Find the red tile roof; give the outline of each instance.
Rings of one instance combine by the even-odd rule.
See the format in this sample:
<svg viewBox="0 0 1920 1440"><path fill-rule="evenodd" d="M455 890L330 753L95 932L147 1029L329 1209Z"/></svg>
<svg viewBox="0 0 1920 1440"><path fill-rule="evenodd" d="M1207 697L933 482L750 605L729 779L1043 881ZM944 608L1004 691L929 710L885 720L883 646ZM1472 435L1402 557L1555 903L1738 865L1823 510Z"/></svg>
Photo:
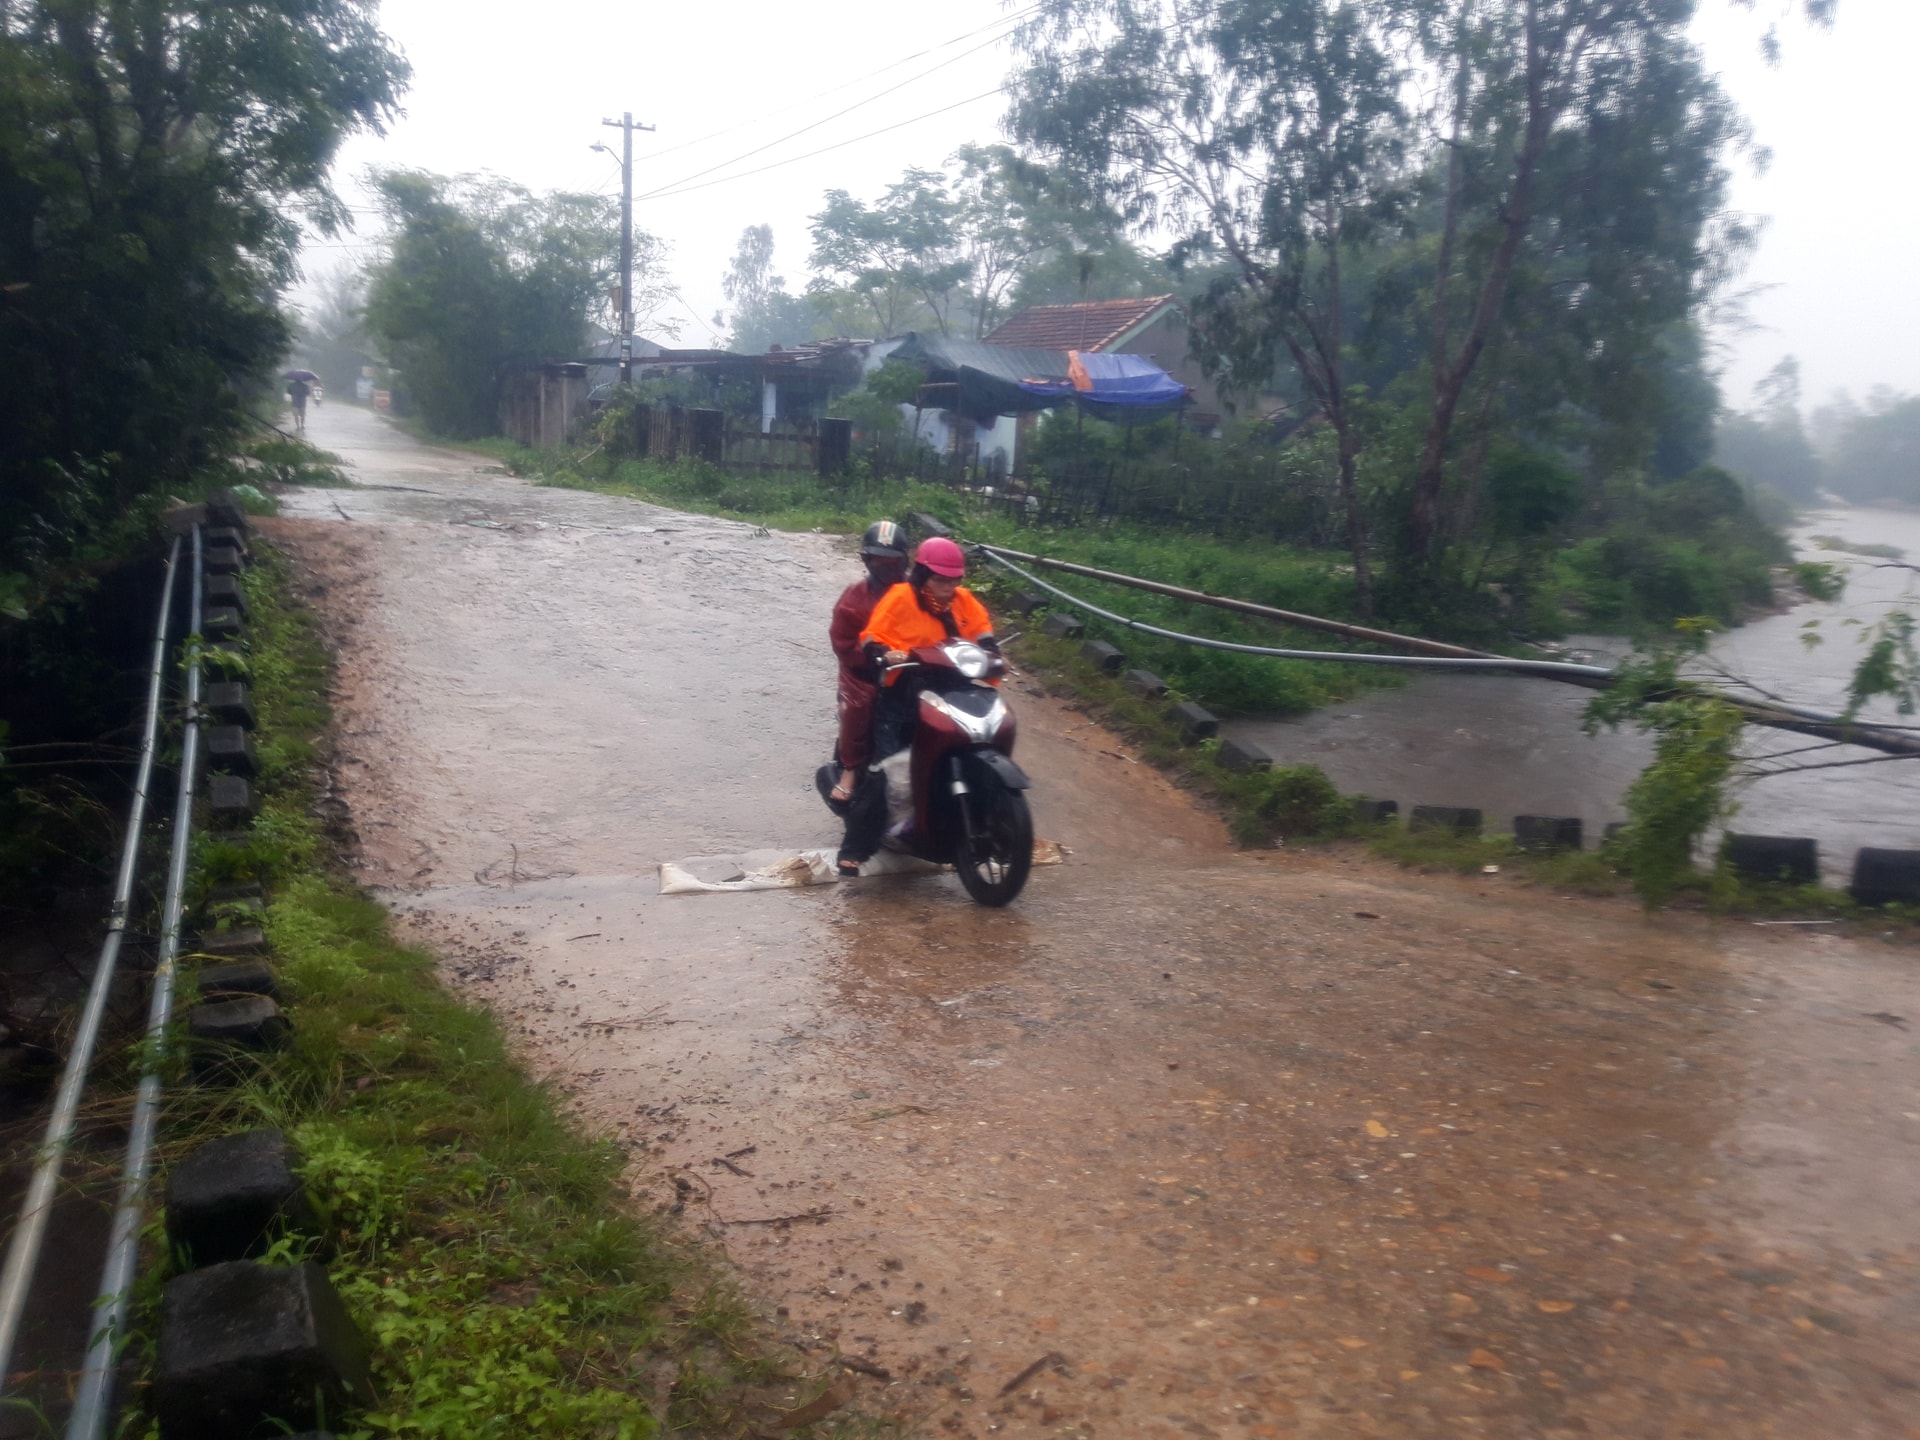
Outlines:
<svg viewBox="0 0 1920 1440"><path fill-rule="evenodd" d="M1125 334L1174 298L1170 294L1143 298L1033 307L1016 314L984 338L986 343L1037 349L1099 351Z"/></svg>

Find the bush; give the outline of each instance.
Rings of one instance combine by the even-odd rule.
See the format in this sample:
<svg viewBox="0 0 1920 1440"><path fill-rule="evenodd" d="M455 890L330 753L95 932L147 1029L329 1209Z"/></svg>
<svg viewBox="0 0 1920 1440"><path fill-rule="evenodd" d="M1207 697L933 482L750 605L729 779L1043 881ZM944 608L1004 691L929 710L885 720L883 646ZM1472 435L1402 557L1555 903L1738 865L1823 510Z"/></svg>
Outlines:
<svg viewBox="0 0 1920 1440"><path fill-rule="evenodd" d="M1254 772L1244 775L1219 774L1213 782L1232 804L1232 820L1236 839L1243 844L1258 844L1277 840L1323 838L1343 834L1351 827L1352 803L1319 767L1310 764Z"/></svg>

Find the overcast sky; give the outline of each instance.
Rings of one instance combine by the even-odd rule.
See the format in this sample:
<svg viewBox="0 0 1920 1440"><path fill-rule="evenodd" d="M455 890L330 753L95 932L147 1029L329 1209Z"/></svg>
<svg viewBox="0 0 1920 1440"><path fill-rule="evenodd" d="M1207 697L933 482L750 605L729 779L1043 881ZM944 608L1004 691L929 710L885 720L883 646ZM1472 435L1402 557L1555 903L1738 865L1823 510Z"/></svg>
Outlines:
<svg viewBox="0 0 1920 1440"><path fill-rule="evenodd" d="M384 0L382 24L415 66L406 115L385 139L359 138L343 149L337 171L343 194L364 204L355 180L371 165L405 165L446 173L488 169L535 188L618 192L618 164L588 147L620 138L599 122L627 110L657 131L636 136L636 224L666 239L683 301L671 310L684 345L711 345L722 272L745 225L774 225L777 267L795 290L805 281L806 218L831 186L871 199L908 164L930 164L968 140L995 140L1009 49L1002 39L1025 0L951 0L938 7L846 0L827 9L759 3L534 7L502 0ZM1912 258L1920 230L1920 190L1914 185L1914 57L1920 53L1920 4L1913 0L1843 0L1831 34L1784 24L1785 55L1775 69L1760 60L1757 37L1791 0L1758 0L1757 15L1723 0L1702 0L1698 39L1773 159L1763 175L1740 163L1734 204L1768 222L1748 274L1750 331L1723 335L1727 400L1744 405L1755 380L1786 353L1798 355L1810 404L1840 386L1862 395L1876 384L1920 392L1920 275ZM365 252L352 241L311 248L307 268L314 275Z"/></svg>

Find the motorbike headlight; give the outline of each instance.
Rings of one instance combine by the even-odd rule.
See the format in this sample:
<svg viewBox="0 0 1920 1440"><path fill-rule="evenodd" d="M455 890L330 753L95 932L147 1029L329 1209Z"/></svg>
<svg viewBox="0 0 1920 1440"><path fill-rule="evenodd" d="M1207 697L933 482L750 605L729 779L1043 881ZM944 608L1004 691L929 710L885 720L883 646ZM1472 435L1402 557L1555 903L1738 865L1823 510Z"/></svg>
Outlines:
<svg viewBox="0 0 1920 1440"><path fill-rule="evenodd" d="M954 642L948 648L948 653L958 671L967 679L979 679L987 675L991 666L991 658L987 652L978 646L967 642Z"/></svg>

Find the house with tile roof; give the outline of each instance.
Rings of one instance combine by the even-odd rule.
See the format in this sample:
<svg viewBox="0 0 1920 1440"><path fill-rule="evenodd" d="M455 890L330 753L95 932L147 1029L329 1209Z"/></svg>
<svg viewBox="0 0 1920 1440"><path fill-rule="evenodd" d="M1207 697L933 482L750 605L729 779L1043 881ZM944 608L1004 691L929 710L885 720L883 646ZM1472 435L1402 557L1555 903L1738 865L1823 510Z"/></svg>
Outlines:
<svg viewBox="0 0 1920 1440"><path fill-rule="evenodd" d="M1189 355L1186 313L1173 295L1160 295L1128 299L1036 306L1013 315L984 338L988 344L1061 351L1071 350L1142 355L1191 388L1193 398L1187 422L1210 431L1219 423L1221 410L1218 388Z"/></svg>

